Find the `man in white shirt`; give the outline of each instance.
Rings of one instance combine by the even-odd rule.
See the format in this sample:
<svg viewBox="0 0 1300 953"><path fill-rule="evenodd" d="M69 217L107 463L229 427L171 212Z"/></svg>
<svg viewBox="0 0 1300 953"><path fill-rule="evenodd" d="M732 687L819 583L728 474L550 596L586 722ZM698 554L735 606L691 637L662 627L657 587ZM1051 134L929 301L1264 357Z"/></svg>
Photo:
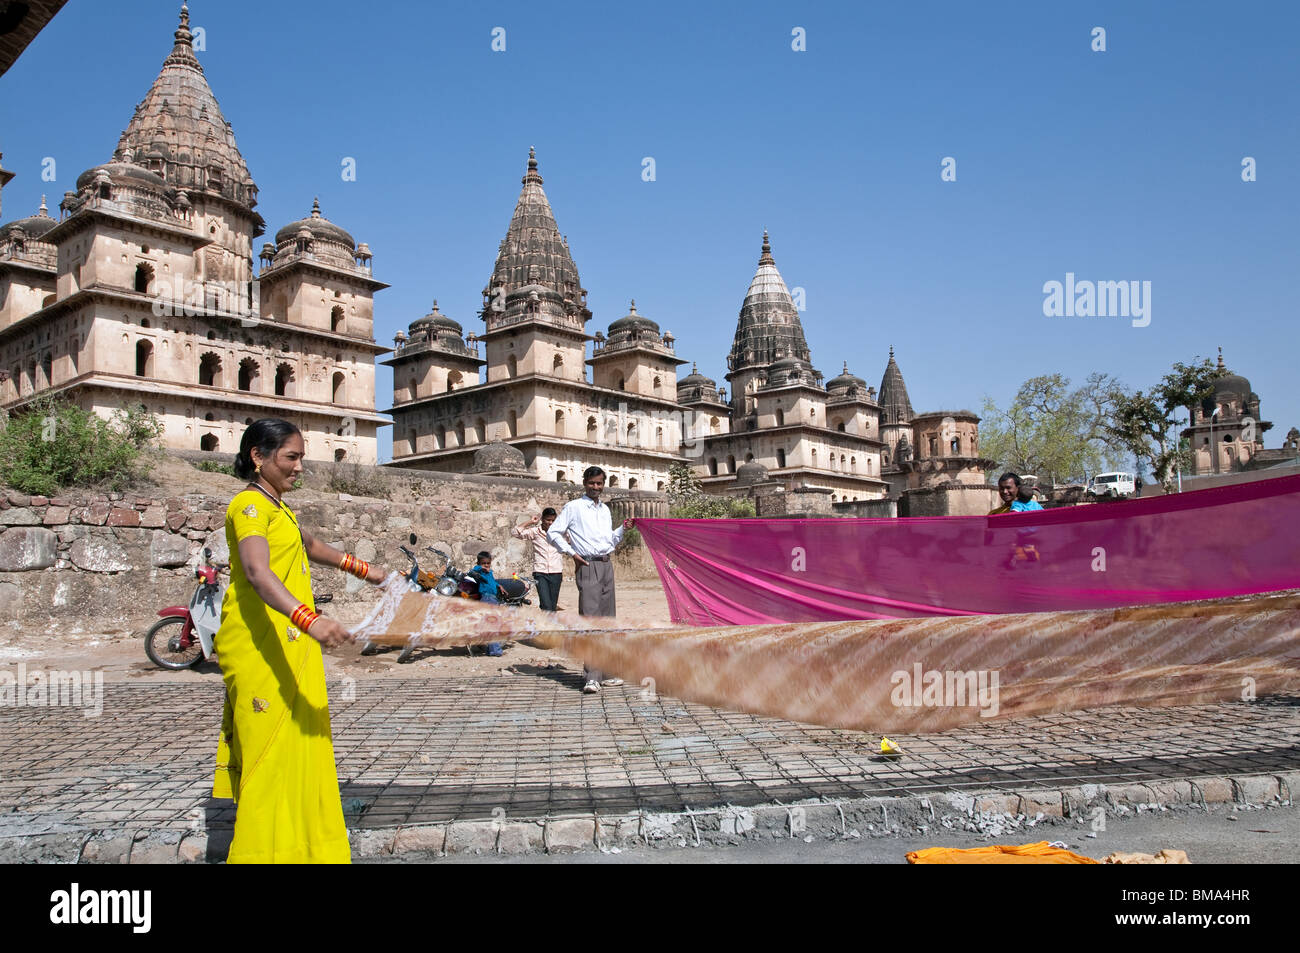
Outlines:
<svg viewBox="0 0 1300 953"><path fill-rule="evenodd" d="M619 528L614 529L609 507L598 499L606 483L606 474L601 468L592 466L583 473L584 495L567 503L547 532L547 538L559 551L575 559L575 580L579 593L579 614L595 616L612 616L616 615L614 578L611 558L626 529L634 525L634 519L626 519ZM602 685L622 685L622 679L605 679L599 670L586 670L585 693L597 693Z"/></svg>

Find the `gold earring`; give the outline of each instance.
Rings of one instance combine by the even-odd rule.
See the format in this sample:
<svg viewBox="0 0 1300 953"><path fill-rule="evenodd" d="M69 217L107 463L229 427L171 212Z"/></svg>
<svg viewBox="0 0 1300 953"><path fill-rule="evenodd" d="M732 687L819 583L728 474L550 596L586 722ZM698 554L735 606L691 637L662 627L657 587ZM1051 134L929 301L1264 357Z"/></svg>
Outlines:
<svg viewBox="0 0 1300 953"><path fill-rule="evenodd" d="M259 475L260 475L261 471L261 464L257 464L255 468L255 473Z"/></svg>

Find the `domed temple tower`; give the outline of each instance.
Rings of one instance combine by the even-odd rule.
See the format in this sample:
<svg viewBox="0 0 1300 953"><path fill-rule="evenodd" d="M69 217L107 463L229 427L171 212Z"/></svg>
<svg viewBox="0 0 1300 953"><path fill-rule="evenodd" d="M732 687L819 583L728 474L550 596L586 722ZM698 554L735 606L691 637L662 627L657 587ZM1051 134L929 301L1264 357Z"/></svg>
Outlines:
<svg viewBox="0 0 1300 953"><path fill-rule="evenodd" d="M535 151L530 149L522 188L483 297L483 331L462 340L460 324L432 314L410 325L409 334L399 334L394 357L385 362L394 367L394 465L471 473L478 449L498 440L518 450L530 472L541 479L578 482L585 467L598 464L607 471L610 486L656 490L666 484L669 465L679 457L682 434L676 370L683 362L674 355L672 334L631 305L628 315L611 323L607 333L586 333L592 314L566 239L561 235L545 193ZM484 360L478 360L478 343L484 346ZM588 341L594 344L591 358L586 358Z"/></svg>
<svg viewBox="0 0 1300 953"><path fill-rule="evenodd" d="M1228 473L1250 468L1257 457L1261 463L1266 459L1274 463L1273 454L1265 454L1263 434L1274 426L1261 418L1259 396L1252 391L1250 381L1226 369L1220 347L1217 364L1220 375L1214 382L1212 395L1200 406L1189 408L1190 426L1183 430L1182 436L1188 440L1192 455L1191 475Z"/></svg>
<svg viewBox="0 0 1300 953"><path fill-rule="evenodd" d="M137 404L163 419L166 447L234 452L246 423L269 414L290 419L303 430L308 459L376 461L376 427L388 422L374 411L374 357L385 350L373 340L373 292L387 286L371 277L370 250L313 209L311 216L280 230L274 243L263 246L261 283L254 274L253 241L265 231L255 184L194 51L187 6L183 6L170 53L144 99L137 105L110 161L83 172L61 203L57 222L43 211L0 228L0 367L9 371L2 399L7 410L20 410L38 395L51 392L104 415Z"/></svg>
<svg viewBox="0 0 1300 953"><path fill-rule="evenodd" d="M881 475L878 404L863 380L849 373L845 362L844 372L823 386L821 372L814 367L797 309L774 260L769 235L764 231L759 261L742 304L728 361L731 417L729 430L703 435L700 454L692 461L704 488L718 493L739 485L738 476L743 465L756 462L766 469L767 479L791 485L829 488L832 502L879 499L888 489Z"/></svg>

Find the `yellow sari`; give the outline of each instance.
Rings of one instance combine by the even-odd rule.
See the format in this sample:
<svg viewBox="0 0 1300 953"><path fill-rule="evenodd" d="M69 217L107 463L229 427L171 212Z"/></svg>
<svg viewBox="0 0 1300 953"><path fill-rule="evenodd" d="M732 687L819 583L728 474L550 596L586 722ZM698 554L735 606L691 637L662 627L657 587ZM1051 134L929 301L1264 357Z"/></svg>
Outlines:
<svg viewBox="0 0 1300 953"><path fill-rule="evenodd" d="M212 796L234 799L238 808L228 863L350 863L350 848L343 816L331 736L323 659L320 644L262 601L246 578L238 550L238 541L255 535L267 538L271 570L298 600L314 608L309 564L297 518L283 501L278 507L267 495L250 489L236 495L227 509L225 526L231 561L230 585L225 595L216 646L227 691Z"/></svg>

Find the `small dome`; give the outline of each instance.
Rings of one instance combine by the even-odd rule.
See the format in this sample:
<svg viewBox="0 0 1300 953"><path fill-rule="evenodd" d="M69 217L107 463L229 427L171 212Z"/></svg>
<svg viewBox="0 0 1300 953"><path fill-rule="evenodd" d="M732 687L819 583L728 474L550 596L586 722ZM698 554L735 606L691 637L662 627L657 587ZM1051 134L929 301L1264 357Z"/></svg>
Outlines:
<svg viewBox="0 0 1300 953"><path fill-rule="evenodd" d="M310 217L287 224L276 233L275 239L277 246L285 242L292 242L297 238L306 236L343 245L351 252L355 252L356 246L352 236L345 230L324 218L321 212L318 199L315 199Z"/></svg>
<svg viewBox="0 0 1300 953"><path fill-rule="evenodd" d="M0 226L0 234L3 234L14 228L21 229L28 239L39 239L57 224L57 220L49 216L44 196L37 214L13 221Z"/></svg>
<svg viewBox="0 0 1300 953"><path fill-rule="evenodd" d="M831 379L826 385L828 392L834 392L841 391L846 392L853 388L857 389L857 394L866 395L867 385L865 380L849 372L845 361L842 374Z"/></svg>
<svg viewBox="0 0 1300 953"><path fill-rule="evenodd" d="M742 485L749 485L757 483L766 482L768 473L767 468L755 461L750 461L738 466L736 473L736 483Z"/></svg>
<svg viewBox="0 0 1300 953"><path fill-rule="evenodd" d="M1247 399L1252 392L1249 380L1239 375L1229 374L1214 380L1214 394L1216 398L1231 396L1237 396Z"/></svg>
<svg viewBox="0 0 1300 953"><path fill-rule="evenodd" d="M697 366L693 363L691 373L678 380L677 384L679 388L683 386L703 386L716 387L716 381L698 372Z"/></svg>
<svg viewBox="0 0 1300 953"><path fill-rule="evenodd" d="M439 311L436 298L430 313L410 324L409 328L413 332L419 329L444 329L453 331L459 337L463 332L462 325Z"/></svg>
<svg viewBox="0 0 1300 953"><path fill-rule="evenodd" d="M629 313L625 316L612 322L609 327L610 335L629 333L639 329L648 330L656 336L660 335L660 329L657 323L645 316L637 313L634 300L631 300Z"/></svg>
<svg viewBox="0 0 1300 953"><path fill-rule="evenodd" d="M92 187L102 177L108 179L112 184L147 189L166 195L170 190L162 177L141 166L134 163L128 151L123 157L116 157L110 162L84 171L76 180L77 191Z"/></svg>
<svg viewBox="0 0 1300 953"><path fill-rule="evenodd" d="M535 476L528 470L523 453L502 441L498 440L487 444L475 452L473 465L469 468L468 473L529 478Z"/></svg>

